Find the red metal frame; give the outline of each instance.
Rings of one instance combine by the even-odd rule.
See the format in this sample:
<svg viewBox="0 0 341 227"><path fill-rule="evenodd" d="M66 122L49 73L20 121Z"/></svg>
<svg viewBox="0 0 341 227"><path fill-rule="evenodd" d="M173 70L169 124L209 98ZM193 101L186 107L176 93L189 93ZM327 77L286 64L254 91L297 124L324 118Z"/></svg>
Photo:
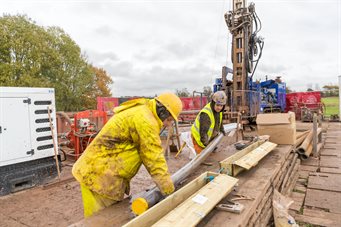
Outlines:
<svg viewBox="0 0 341 227"><path fill-rule="evenodd" d="M87 146L94 138L96 133L104 126L107 121L107 115L105 111L95 110L87 110L85 111L79 112L75 114L74 115L74 122L72 126L72 131L73 133L69 136L72 145L72 141L73 141L75 153L75 159L77 160L82 153L83 153ZM95 124L97 126L95 127L93 126L88 128L84 131L80 128L78 124L79 120L84 118L90 120L91 124Z"/></svg>

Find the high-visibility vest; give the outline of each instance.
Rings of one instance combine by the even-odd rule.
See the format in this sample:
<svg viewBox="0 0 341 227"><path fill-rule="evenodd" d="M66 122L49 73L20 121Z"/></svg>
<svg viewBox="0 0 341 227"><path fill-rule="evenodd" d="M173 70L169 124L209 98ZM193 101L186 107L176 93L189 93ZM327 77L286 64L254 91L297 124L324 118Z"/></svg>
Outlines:
<svg viewBox="0 0 341 227"><path fill-rule="evenodd" d="M211 108L211 103L208 103L199 113L197 116L195 121L191 128L191 132L193 137L196 141L199 146L204 148L206 146L201 142L200 135L200 115L201 113L205 113L209 116L211 123L210 127L207 133L209 139L210 141L211 136L212 136L215 124L215 120L213 111ZM222 123L222 112L220 112L219 115L220 120L219 127L219 129Z"/></svg>

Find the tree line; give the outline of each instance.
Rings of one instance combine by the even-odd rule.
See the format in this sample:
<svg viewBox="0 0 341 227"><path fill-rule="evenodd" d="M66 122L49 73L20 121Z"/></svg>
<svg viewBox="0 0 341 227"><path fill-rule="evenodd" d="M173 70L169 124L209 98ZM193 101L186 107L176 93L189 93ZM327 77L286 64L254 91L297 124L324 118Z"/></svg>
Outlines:
<svg viewBox="0 0 341 227"><path fill-rule="evenodd" d="M113 82L111 78L104 69L96 67L90 64L82 53L80 48L71 37L58 27L43 27L38 25L31 19L24 15L19 15L13 16L5 14L0 18L0 86L30 87L50 87L55 88L55 94L57 109L65 111L77 111L87 109L92 109L96 107L96 96L111 96L110 86Z"/></svg>
<svg viewBox="0 0 341 227"><path fill-rule="evenodd" d="M184 97L199 96L202 94L202 96L210 98L213 92L210 86L204 86L202 91L197 91L189 92L187 88L177 89L176 88L175 94L180 97Z"/></svg>

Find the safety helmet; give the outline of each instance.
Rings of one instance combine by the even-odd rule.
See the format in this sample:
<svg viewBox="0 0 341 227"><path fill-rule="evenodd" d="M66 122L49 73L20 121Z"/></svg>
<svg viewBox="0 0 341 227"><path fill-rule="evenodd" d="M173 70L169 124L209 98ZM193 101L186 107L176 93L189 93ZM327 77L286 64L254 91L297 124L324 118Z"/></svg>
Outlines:
<svg viewBox="0 0 341 227"><path fill-rule="evenodd" d="M179 97L176 95L172 93L168 92L160 94L158 97L155 98L155 99L165 106L175 120L178 121L178 117L179 115L182 110L182 103Z"/></svg>
<svg viewBox="0 0 341 227"><path fill-rule="evenodd" d="M218 91L214 93L212 97L212 99L216 104L221 105L226 105L227 99L227 97L224 91Z"/></svg>

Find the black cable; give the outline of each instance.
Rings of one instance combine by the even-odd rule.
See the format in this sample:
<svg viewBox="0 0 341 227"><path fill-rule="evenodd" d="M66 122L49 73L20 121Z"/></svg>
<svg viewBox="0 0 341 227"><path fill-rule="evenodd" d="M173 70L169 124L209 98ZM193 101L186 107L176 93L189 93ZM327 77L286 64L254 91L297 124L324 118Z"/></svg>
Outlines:
<svg viewBox="0 0 341 227"><path fill-rule="evenodd" d="M259 60L262 54L262 48L260 48L260 54L259 52L257 59L252 61L253 62L255 62ZM257 44L258 46L262 45L258 42L257 42L255 47L257 50L258 53L258 49ZM255 55L253 56L257 56L258 55ZM265 43L263 42L262 42L260 43Z"/></svg>
<svg viewBox="0 0 341 227"><path fill-rule="evenodd" d="M252 13L252 15L255 25L256 29L255 27L255 32L252 34L257 34L258 32L258 25L257 20L255 16L255 13Z"/></svg>
<svg viewBox="0 0 341 227"><path fill-rule="evenodd" d="M259 22L260 26L259 31L258 29L258 33L262 28L262 24L261 21L256 12L256 10L254 13L256 16Z"/></svg>
<svg viewBox="0 0 341 227"><path fill-rule="evenodd" d="M264 42L262 42L262 44L260 46L260 53L258 59L256 63L253 71L251 76L251 80L252 80L254 73L255 72L260 58L262 54L262 51L264 46Z"/></svg>

